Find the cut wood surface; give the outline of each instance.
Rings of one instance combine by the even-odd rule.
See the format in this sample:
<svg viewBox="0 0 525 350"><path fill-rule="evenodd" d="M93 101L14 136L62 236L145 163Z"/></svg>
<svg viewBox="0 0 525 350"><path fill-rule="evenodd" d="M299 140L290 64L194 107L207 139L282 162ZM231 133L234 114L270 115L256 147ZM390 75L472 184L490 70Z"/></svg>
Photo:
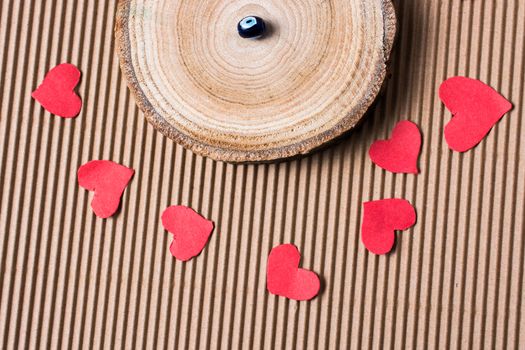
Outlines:
<svg viewBox="0 0 525 350"><path fill-rule="evenodd" d="M119 3L116 25L117 46L123 71L138 104L152 124L165 135L197 153L218 160L235 162L276 160L306 153L341 135L356 125L376 98L383 84L396 29L395 13L390 0L272 1L210 0L206 1L160 0L124 0ZM237 24L243 18L252 15L263 18L267 25L266 35L258 39L244 39L237 33Z"/></svg>

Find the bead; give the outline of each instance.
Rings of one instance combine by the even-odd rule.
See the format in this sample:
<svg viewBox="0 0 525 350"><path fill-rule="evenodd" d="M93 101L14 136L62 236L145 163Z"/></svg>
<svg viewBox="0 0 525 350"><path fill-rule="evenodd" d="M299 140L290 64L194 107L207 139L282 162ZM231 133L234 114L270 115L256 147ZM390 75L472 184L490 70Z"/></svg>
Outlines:
<svg viewBox="0 0 525 350"><path fill-rule="evenodd" d="M237 27L239 35L244 38L257 38L263 35L266 28L265 23L262 18L255 16L249 16L244 18L239 22Z"/></svg>

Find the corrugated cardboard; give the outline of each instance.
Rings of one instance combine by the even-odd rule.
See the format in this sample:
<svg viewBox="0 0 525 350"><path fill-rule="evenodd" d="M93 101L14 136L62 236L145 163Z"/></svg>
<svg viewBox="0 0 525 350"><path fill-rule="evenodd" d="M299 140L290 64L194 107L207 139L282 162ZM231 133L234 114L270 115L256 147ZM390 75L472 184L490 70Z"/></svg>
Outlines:
<svg viewBox="0 0 525 350"><path fill-rule="evenodd" d="M415 348L420 349L469 348L525 348L524 255L525 168L523 107L525 103L525 2L518 0L395 1L401 26L392 61L392 77L381 100L365 122L340 143L303 159L267 165L228 165L195 156L157 133L142 117L122 79L114 49L113 28L117 1L7 0L0 2L0 290L0 348L192 348L283 348ZM465 154L450 152L441 133L450 116L437 97L438 86L447 76L464 75L484 80L512 101L516 108L502 119L479 146ZM384 257L369 254L359 240L362 201L396 196L411 200L418 212L417 226L398 235L394 252ZM323 292L311 302L296 302L268 294L265 285L266 258L272 246L285 242L295 243L303 253L302 266L320 273ZM91 194L77 186L76 169L91 159L110 159L135 168L136 174L125 194L119 215L107 220L96 219L89 206ZM373 140L387 137L392 127L401 118L418 122L424 136L420 175L393 175L371 164L366 151ZM172 236L163 230L159 217L169 204L188 204L216 222L217 229L201 255L185 264L174 260L168 250ZM66 121L46 113L30 96L49 68L66 61L78 65L84 74L78 91L85 102L79 118Z"/></svg>

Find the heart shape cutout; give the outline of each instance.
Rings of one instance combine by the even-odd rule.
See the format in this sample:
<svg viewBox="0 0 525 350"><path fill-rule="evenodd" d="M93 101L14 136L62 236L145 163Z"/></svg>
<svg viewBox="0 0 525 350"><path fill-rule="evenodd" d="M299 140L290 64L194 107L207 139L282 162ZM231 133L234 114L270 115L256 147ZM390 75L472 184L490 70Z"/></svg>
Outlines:
<svg viewBox="0 0 525 350"><path fill-rule="evenodd" d="M134 170L111 161L103 160L94 160L82 165L79 169L77 175L79 185L84 188L90 191L94 191L94 195L91 204L92 209L97 216L103 218L107 218L115 214L119 207L121 197L124 191L134 174Z"/></svg>
<svg viewBox="0 0 525 350"><path fill-rule="evenodd" d="M482 141L492 128L506 113L512 109L512 104L491 87L478 80L464 77L453 77L442 83L439 90L439 95L441 100L454 116L445 127L444 134L449 148L455 151L462 152L468 151Z"/></svg>
<svg viewBox="0 0 525 350"><path fill-rule="evenodd" d="M295 300L309 300L313 298L318 294L320 287L320 280L316 273L305 269L299 268L299 264L301 256L297 248L291 244L284 244L273 248L269 255L267 265L267 288L270 293Z"/></svg>
<svg viewBox="0 0 525 350"><path fill-rule="evenodd" d="M373 143L369 150L369 155L373 163L386 170L395 173L409 173L418 174L419 172L417 165L421 147L422 139L420 131L418 127L415 123L408 121L400 121L395 127L392 132L391 138L387 140L379 140Z"/></svg>
<svg viewBox="0 0 525 350"><path fill-rule="evenodd" d="M206 219L190 208L183 206L171 206L164 210L161 218L164 228L173 235L173 241L170 246L170 252L175 258L182 261L186 261L200 254L207 243L214 228L214 223Z"/></svg>
<svg viewBox="0 0 525 350"><path fill-rule="evenodd" d="M407 200L401 199L384 199L363 203L364 210L361 234L362 241L366 248L371 252L379 255L388 253L392 249L395 239L394 230L405 230L413 226L416 221L416 212L413 206Z"/></svg>
<svg viewBox="0 0 525 350"><path fill-rule="evenodd" d="M32 97L40 103L48 112L64 118L72 118L77 116L80 112L82 105L80 97L76 94L74 90L80 80L81 72L72 64L65 63L57 66L50 70L46 75L43 81L36 90L32 93Z"/></svg>

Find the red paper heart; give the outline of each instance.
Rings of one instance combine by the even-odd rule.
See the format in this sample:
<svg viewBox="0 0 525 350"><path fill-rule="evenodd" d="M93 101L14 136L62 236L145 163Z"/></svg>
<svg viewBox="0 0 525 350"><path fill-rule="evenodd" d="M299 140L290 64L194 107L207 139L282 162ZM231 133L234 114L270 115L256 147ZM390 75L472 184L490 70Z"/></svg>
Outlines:
<svg viewBox="0 0 525 350"><path fill-rule="evenodd" d="M474 147L488 134L491 129L506 113L512 109L512 104L492 88L480 81L464 77L452 77L441 84L439 91L440 98L453 115L453 117L445 127L444 134L450 149L460 152L464 152Z"/></svg>
<svg viewBox="0 0 525 350"><path fill-rule="evenodd" d="M134 174L134 170L113 162L105 160L94 160L82 165L79 169L77 174L79 185L84 188L90 191L94 191L94 195L91 204L92 209L97 216L103 218L107 218L111 216L117 211L120 204L120 200L123 193L129 182Z"/></svg>
<svg viewBox="0 0 525 350"><path fill-rule="evenodd" d="M367 249L371 252L378 255L387 253L392 249L395 239L394 230L406 230L415 224L416 220L416 213L414 207L407 201L403 199L384 199L364 203L364 210L361 235L362 241Z"/></svg>
<svg viewBox="0 0 525 350"><path fill-rule="evenodd" d="M206 219L197 213L193 209L183 206L170 206L163 212L161 220L163 225L166 230L173 234L173 241L170 247L170 251L173 256L179 260L186 261L200 254L202 250L207 243L214 228L214 223Z"/></svg>
<svg viewBox="0 0 525 350"><path fill-rule="evenodd" d="M51 113L64 118L72 118L77 116L81 110L82 102L80 98L74 90L80 79L81 73L78 68L71 64L60 64L52 69L48 72L40 86L32 93L32 97L40 103L45 109Z"/></svg>
<svg viewBox="0 0 525 350"><path fill-rule="evenodd" d="M318 276L314 272L304 269L298 267L301 256L297 248L291 244L283 244L272 249L269 255L267 265L267 288L270 293L296 300L309 300L313 298L318 294L320 287L320 281Z"/></svg>
<svg viewBox="0 0 525 350"><path fill-rule="evenodd" d="M384 169L396 173L411 173L415 174L419 173L417 163L421 146L421 134L418 127L415 123L408 121L400 121L395 127L392 132L392 137L388 140L380 140L373 143L369 150L369 155L371 159L375 164Z"/></svg>

